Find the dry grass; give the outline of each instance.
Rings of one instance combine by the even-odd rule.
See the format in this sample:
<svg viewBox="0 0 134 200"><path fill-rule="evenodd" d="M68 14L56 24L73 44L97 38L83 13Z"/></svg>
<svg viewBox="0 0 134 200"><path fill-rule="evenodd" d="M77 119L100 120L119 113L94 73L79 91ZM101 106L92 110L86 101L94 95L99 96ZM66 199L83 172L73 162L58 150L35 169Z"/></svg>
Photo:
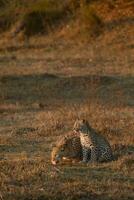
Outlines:
<svg viewBox="0 0 134 200"><path fill-rule="evenodd" d="M69 24L73 25L70 30L70 31L74 37L79 35L84 38L88 36L90 37L99 35L102 26L102 22L98 14L96 14L96 10L91 9L89 3L88 4L83 1L82 5L79 1L74 0L68 1L68 0L63 2L62 0L57 1L51 0L40 0L25 2L13 0L8 1L0 8L1 12L0 17L0 32L9 31L11 36L16 36L18 32L22 34L24 38L26 37L28 38L34 35L43 34L49 34L58 30L63 29ZM75 34L74 29L78 29Z"/></svg>
<svg viewBox="0 0 134 200"><path fill-rule="evenodd" d="M1 45L0 50L0 200L35 200L68 199L77 200L75 199L90 200L97 199L112 200L116 199L120 200L133 199L133 163L134 141L133 137L134 129L134 79L133 40L134 30L132 26L133 22L132 18L115 21L108 21L104 33L91 43L77 43L68 41L66 42L60 39L39 37L31 39L29 47L24 47L18 40L14 41L4 40L1 35L0 42ZM50 155L53 142L58 139L58 136L72 129L72 125L78 116L88 119L93 127L107 137L112 147L116 161L88 166L79 164L63 163L56 167L51 166Z"/></svg>

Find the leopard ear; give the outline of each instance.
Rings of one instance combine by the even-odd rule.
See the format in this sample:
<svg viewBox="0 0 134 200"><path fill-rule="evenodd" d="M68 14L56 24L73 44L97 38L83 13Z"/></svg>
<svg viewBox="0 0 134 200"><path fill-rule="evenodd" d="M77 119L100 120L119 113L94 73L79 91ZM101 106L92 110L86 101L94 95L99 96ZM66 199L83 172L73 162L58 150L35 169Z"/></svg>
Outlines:
<svg viewBox="0 0 134 200"><path fill-rule="evenodd" d="M64 140L67 141L67 136L66 137L65 135Z"/></svg>
<svg viewBox="0 0 134 200"><path fill-rule="evenodd" d="M83 119L82 122L84 124L87 126L89 126L89 122L85 119Z"/></svg>
<svg viewBox="0 0 134 200"><path fill-rule="evenodd" d="M88 121L84 119L83 120L82 118L82 122L85 123Z"/></svg>

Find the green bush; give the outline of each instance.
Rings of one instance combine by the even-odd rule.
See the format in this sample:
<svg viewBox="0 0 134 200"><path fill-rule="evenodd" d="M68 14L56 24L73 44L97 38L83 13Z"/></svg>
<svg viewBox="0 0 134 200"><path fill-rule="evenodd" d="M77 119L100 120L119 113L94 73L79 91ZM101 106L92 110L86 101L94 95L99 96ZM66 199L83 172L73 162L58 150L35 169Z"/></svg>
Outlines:
<svg viewBox="0 0 134 200"><path fill-rule="evenodd" d="M9 10L5 10L4 12L0 12L0 32L2 32L8 30L10 27L14 22L14 14Z"/></svg>
<svg viewBox="0 0 134 200"><path fill-rule="evenodd" d="M4 5L4 0L0 0L0 7L3 7Z"/></svg>
<svg viewBox="0 0 134 200"><path fill-rule="evenodd" d="M64 10L61 4L60 4L53 0L47 0L43 1L39 1L36 3L32 5L31 6L29 10L28 8L28 12L25 13L22 19L25 27L25 32L23 32L27 35L32 35L44 32L46 32L56 26L59 22L59 21L63 19L64 15Z"/></svg>
<svg viewBox="0 0 134 200"><path fill-rule="evenodd" d="M1 9L0 16L0 31L4 31L9 29L13 24L15 28L16 24L20 24L20 30L23 29L23 34L27 36L31 36L40 33L45 33L51 30L53 30L58 26L62 24L63 26L67 20L70 24L69 19L73 25L73 23L74 23L79 33L90 35L98 35L100 32L102 26L102 22L98 15L90 8L90 4L92 0L57 0L29 0L31 1L23 0L0 0L0 5L4 5L5 6ZM17 30L19 30L19 27L16 27ZM77 22L79 22L80 26L79 26ZM17 32L19 31L14 31Z"/></svg>
<svg viewBox="0 0 134 200"><path fill-rule="evenodd" d="M35 11L29 13L25 15L24 14L23 22L22 22L24 25L24 31L25 29L24 34L26 34L28 36L36 34L43 32L44 28L43 15L43 13Z"/></svg>
<svg viewBox="0 0 134 200"><path fill-rule="evenodd" d="M17 15L18 9L22 8L21 7L21 0L0 0L0 32L8 30L11 26L12 25L13 25L18 18L18 15L20 14L21 16L21 13L18 14Z"/></svg>

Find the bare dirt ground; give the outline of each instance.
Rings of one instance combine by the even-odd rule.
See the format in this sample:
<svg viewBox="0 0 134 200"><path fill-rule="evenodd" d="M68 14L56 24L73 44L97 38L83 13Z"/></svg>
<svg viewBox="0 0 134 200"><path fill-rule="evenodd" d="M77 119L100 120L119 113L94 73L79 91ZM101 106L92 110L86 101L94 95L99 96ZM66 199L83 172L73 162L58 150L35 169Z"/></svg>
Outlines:
<svg viewBox="0 0 134 200"><path fill-rule="evenodd" d="M43 37L31 39L29 46L26 47L17 40L9 43L2 38L0 42L0 144L0 200L30 200L34 199L38 200L55 199L105 199L107 200L116 199L120 200L133 199L134 196L132 184L134 180L133 167L133 156L134 148L133 144L134 124L134 44L133 36L134 34L133 23L133 19L129 19L118 23L114 23L108 26L104 33L94 41L87 42L71 42L60 39L52 39L47 42ZM93 127L97 130L102 132L109 140L114 152L115 161L108 163L86 166L79 164L63 163L56 168L51 165L50 160L51 145L58 137L66 131L71 130L74 122L78 116L87 118Z"/></svg>

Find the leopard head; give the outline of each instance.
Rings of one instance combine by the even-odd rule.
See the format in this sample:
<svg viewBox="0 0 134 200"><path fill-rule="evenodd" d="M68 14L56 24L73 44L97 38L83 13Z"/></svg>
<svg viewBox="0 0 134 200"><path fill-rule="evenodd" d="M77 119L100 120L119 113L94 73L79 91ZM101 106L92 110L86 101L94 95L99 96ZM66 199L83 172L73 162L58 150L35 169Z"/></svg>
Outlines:
<svg viewBox="0 0 134 200"><path fill-rule="evenodd" d="M51 161L53 165L55 165L64 159L71 159L78 158L78 160L81 156L82 152L81 148L80 139L78 136L74 136L70 137L71 136L67 137L61 138L63 139L58 141L60 142L54 147L53 147L51 155ZM74 148L77 146L79 148Z"/></svg>
<svg viewBox="0 0 134 200"><path fill-rule="evenodd" d="M78 133L83 132L87 132L90 128L90 126L87 120L83 119L77 119L74 124L73 129L74 131Z"/></svg>
<svg viewBox="0 0 134 200"><path fill-rule="evenodd" d="M64 154L65 149L63 148L65 147L58 148L60 147L54 147L52 151L51 157L51 161L53 165L55 165L61 161Z"/></svg>

